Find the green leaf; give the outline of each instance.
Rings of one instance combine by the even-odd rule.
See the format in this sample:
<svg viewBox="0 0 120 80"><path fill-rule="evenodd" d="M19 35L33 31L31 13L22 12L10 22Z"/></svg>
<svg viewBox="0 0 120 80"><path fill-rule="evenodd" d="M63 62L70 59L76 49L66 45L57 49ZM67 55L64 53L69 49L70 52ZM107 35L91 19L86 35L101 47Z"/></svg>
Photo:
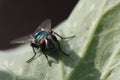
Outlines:
<svg viewBox="0 0 120 80"><path fill-rule="evenodd" d="M75 35L76 37L72 39L66 40L59 40L63 51L70 55L69 57L65 56L61 52L57 50L55 51L51 51L48 57L52 64L52 67L49 66L47 61L44 55L39 56L42 52L38 52L38 54L36 58L31 62L30 63L26 63L27 60L31 58L34 54L31 47L27 44L26 45L22 45L16 48L0 52L0 80L120 80L119 73L120 75L120 54L119 56L120 50L120 0L80 0L72 12L67 20L62 23L56 28L53 30L62 36L66 37Z"/></svg>

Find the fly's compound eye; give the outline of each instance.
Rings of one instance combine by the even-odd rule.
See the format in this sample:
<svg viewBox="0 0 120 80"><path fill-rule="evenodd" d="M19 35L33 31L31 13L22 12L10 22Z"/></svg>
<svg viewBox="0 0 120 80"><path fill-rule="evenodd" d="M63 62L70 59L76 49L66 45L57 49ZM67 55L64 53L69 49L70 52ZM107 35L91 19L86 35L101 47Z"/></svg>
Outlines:
<svg viewBox="0 0 120 80"><path fill-rule="evenodd" d="M55 35L51 34L53 35L49 35L45 38L52 40L56 40L57 39Z"/></svg>
<svg viewBox="0 0 120 80"><path fill-rule="evenodd" d="M45 39L44 38L40 40L40 46L41 48L45 47Z"/></svg>
<svg viewBox="0 0 120 80"><path fill-rule="evenodd" d="M56 41L57 40L56 36L52 34L52 36L51 34L52 39Z"/></svg>

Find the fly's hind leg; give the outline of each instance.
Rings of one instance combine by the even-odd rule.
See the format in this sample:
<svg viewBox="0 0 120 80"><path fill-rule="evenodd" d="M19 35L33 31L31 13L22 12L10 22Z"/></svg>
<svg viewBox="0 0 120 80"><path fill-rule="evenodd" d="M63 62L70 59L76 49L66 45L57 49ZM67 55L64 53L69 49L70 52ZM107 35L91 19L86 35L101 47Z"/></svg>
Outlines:
<svg viewBox="0 0 120 80"><path fill-rule="evenodd" d="M31 44L32 49L33 49L34 54L29 60L25 61L28 62L28 63L32 61L36 55L36 52L34 48L34 44Z"/></svg>

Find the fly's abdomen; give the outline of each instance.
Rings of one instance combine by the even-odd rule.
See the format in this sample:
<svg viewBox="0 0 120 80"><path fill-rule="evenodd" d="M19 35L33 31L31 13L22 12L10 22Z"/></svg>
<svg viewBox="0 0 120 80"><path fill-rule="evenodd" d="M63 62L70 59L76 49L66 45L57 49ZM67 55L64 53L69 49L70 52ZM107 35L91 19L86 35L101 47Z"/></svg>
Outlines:
<svg viewBox="0 0 120 80"><path fill-rule="evenodd" d="M43 38L49 35L49 33L45 31L39 31L35 32L35 34L33 36L36 41L37 42L38 42Z"/></svg>

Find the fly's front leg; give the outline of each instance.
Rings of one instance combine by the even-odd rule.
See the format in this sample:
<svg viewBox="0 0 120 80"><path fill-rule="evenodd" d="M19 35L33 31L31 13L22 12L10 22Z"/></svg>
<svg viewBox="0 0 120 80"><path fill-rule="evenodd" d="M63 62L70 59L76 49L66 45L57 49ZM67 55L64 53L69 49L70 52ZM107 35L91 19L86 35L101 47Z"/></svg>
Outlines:
<svg viewBox="0 0 120 80"><path fill-rule="evenodd" d="M53 31L52 32L62 39L67 39L76 37L74 36L76 35L68 37L63 37L61 36L57 33Z"/></svg>
<svg viewBox="0 0 120 80"><path fill-rule="evenodd" d="M32 61L36 55L36 52L33 46L33 44L31 44L32 50L33 48L34 55L28 60L25 62L29 62L28 63Z"/></svg>
<svg viewBox="0 0 120 80"><path fill-rule="evenodd" d="M65 55L68 56L70 56L64 52L61 48L59 43L57 39L56 41L58 45L59 50Z"/></svg>
<svg viewBox="0 0 120 80"><path fill-rule="evenodd" d="M43 53L47 59L49 66L51 66L51 65L48 58L47 54L42 50Z"/></svg>

